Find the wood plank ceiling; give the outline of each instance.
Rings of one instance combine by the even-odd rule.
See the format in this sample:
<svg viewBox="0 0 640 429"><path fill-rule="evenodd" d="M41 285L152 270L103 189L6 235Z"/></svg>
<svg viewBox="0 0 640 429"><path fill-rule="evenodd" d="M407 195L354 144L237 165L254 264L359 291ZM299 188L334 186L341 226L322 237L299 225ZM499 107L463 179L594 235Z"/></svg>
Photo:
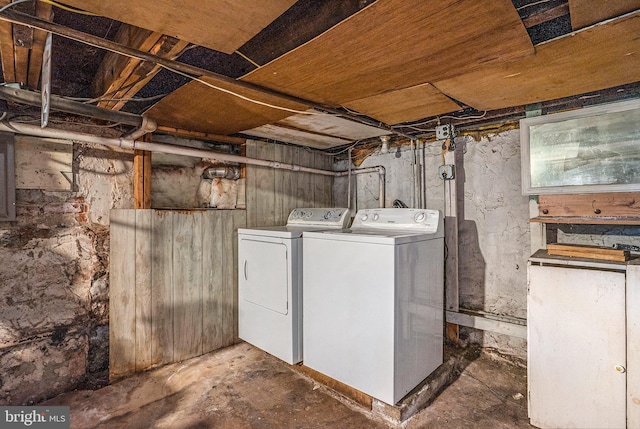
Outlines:
<svg viewBox="0 0 640 429"><path fill-rule="evenodd" d="M479 110L491 110L555 99L634 82L640 78L640 12L602 25L591 27L564 37L547 42L536 47L536 55L509 61L500 64L483 66L466 74L434 82L435 86L443 92Z"/></svg>
<svg viewBox="0 0 640 429"><path fill-rule="evenodd" d="M640 51L640 0L602 0L596 9L589 0L551 0L542 13L518 13L540 7L540 2L528 0L362 0L359 12L353 1L343 8L354 10L346 19L340 18L297 46L279 38L287 50L266 46L262 58L245 72L218 80L210 74L177 87L144 113L164 127L225 136L240 133L321 148L340 146L355 140L391 133L391 126L472 108L480 111L509 108L639 82ZM240 58L238 52L256 44L251 39L295 4L302 11L316 6L311 1L277 0L255 6L254 2L217 0L206 2L186 0L178 7L170 0L131 2L127 1L68 0L64 3L122 22L113 41L164 58L181 60L196 45L214 49L212 59L224 61ZM91 88L94 96L102 96L99 106L117 111L125 107L126 100L145 90L164 72L158 65L108 52L92 78ZM44 32L0 21L0 48L5 82L20 82L30 89L38 89ZM558 37L538 43L531 30L547 21L571 17L571 26ZM18 4L14 9L52 21L52 6L40 1ZM370 127L335 115L338 110L369 120ZM267 33L262 32L255 38L262 41ZM290 21L282 20L277 25L292 25ZM271 34L286 35L280 28Z"/></svg>
<svg viewBox="0 0 640 429"><path fill-rule="evenodd" d="M533 54L534 50L525 28L510 0L496 0L480 3L473 0L442 0L427 2L419 0L379 0L305 44L242 77L242 81L333 107L345 105L383 122L395 123L459 110L459 105L427 83L435 78L456 75L484 64ZM147 112L161 123L178 121L207 132L224 134L243 131L269 123L259 121L269 109L261 107L259 116L251 104L203 87L194 81L174 92L176 98L166 97ZM175 106L184 107L196 102L219 114L211 115L204 109L188 109L183 112L175 112ZM453 16L463 24L450 31L443 32L441 26ZM273 112L273 119L283 119L286 112ZM360 138L373 137L380 132L361 134ZM500 21L489 18L500 15Z"/></svg>
<svg viewBox="0 0 640 429"><path fill-rule="evenodd" d="M174 0L65 0L64 3L72 6L139 27L144 28L226 53L232 53L245 43L294 4L296 0L273 0L262 2L258 5L252 0L233 0L182 1L177 4Z"/></svg>

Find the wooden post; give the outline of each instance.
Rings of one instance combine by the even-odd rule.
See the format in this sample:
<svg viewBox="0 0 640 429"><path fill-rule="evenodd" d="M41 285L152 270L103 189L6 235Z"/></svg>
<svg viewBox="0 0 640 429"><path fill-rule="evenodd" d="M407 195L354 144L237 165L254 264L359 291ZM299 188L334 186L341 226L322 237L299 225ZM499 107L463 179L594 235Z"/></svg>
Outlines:
<svg viewBox="0 0 640 429"><path fill-rule="evenodd" d="M147 209L151 208L151 151L135 150L134 155L134 208L139 209ZM150 134L144 135L144 141L151 141Z"/></svg>

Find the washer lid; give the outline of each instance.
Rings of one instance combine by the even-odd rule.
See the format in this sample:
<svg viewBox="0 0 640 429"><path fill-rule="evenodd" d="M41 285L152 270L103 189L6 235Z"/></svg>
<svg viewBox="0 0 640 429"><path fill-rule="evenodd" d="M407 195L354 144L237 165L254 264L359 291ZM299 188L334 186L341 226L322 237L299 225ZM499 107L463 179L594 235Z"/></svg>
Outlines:
<svg viewBox="0 0 640 429"><path fill-rule="evenodd" d="M338 230L327 230L311 232L305 232L304 239L317 239L333 241L344 241L365 243L395 245L428 240L442 238L443 236L441 231L435 234L421 233L410 230L395 230L365 229L360 229Z"/></svg>
<svg viewBox="0 0 640 429"><path fill-rule="evenodd" d="M327 229L326 227L314 226L273 226L267 227L245 228L238 228L238 234L241 235L266 236L271 237L291 239L302 237L303 233L309 231L322 231Z"/></svg>

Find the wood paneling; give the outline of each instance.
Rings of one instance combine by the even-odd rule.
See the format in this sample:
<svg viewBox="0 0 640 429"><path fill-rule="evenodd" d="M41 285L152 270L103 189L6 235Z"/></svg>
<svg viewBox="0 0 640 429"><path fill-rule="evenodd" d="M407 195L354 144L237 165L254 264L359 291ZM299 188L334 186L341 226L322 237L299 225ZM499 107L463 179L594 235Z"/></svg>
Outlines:
<svg viewBox="0 0 640 429"><path fill-rule="evenodd" d="M126 0L112 0L108 2L97 0L65 0L66 4L126 23L168 35L226 53L232 53L293 5L296 0L275 0L257 3L249 0L209 0L205 2L197 0L186 0L178 4L171 0L140 0L133 2Z"/></svg>
<svg viewBox="0 0 640 429"><path fill-rule="evenodd" d="M487 65L469 73L448 79L434 82L435 86L444 93L468 105L480 110L491 110L555 99L635 82L639 80L640 55L640 12L599 26L592 27L540 45L536 47L536 55L517 59L498 65Z"/></svg>
<svg viewBox="0 0 640 429"><path fill-rule="evenodd" d="M152 298L152 315L161 316L154 319L151 325L152 329L151 343L152 353L152 365L161 365L174 362L174 334L173 330L174 312L170 310L174 307L173 286L174 282L173 271L173 250L174 246L173 235L173 211L156 211L152 217L152 228L153 232L152 241L153 258L151 256L151 272L153 289ZM111 228L112 235L118 232Z"/></svg>
<svg viewBox="0 0 640 429"><path fill-rule="evenodd" d="M275 122L293 114L287 111L279 110L253 103L206 86L199 82L192 81L168 95L148 110L147 115L156 121L159 125L213 134L231 134L257 127L269 123ZM256 100L287 108L303 111L307 110L308 106L290 101L284 101L279 97L265 95L261 92L240 88L234 85L218 83L215 86L236 92ZM210 79L203 77L203 81L214 82Z"/></svg>
<svg viewBox="0 0 640 429"><path fill-rule="evenodd" d="M387 0L376 2L307 43L241 78L249 82L318 102L337 105L375 95L387 91L434 81L465 73L484 63L493 63L533 54L533 46L516 10L510 0L494 0L479 2L475 0Z"/></svg>
<svg viewBox="0 0 640 429"><path fill-rule="evenodd" d="M110 312L110 378L114 379L154 366L179 361L238 342L237 317L237 229L241 227L284 224L290 211L297 207L331 207L332 177L252 166L247 166L247 210L111 210ZM248 142L246 156L259 157L331 170L332 158L302 148L258 142Z"/></svg>
<svg viewBox="0 0 640 429"><path fill-rule="evenodd" d="M136 254L135 237L136 219L134 210L115 210L111 212L110 221L111 228L110 251L109 330L110 377L116 377L135 372L136 344L136 304L135 300L136 272Z"/></svg>
<svg viewBox="0 0 640 429"><path fill-rule="evenodd" d="M179 211L126 209L111 211L110 307L110 377L114 379L154 366L187 359L237 342L237 259L236 252L237 228L246 226L246 212L241 210L220 211L214 210Z"/></svg>
<svg viewBox="0 0 640 429"><path fill-rule="evenodd" d="M366 98L347 102L345 106L388 124L396 124L451 112L460 109L459 105L430 84L427 83L394 91L387 92Z"/></svg>
<svg viewBox="0 0 640 429"><path fill-rule="evenodd" d="M257 166L247 165L246 172L247 227L254 227L280 225L284 225L289 214L294 208L307 207L332 207L332 191L333 177L327 176L282 170L269 169ZM332 158L300 147L270 144L264 142L248 141L246 153L248 157L263 157L277 161L328 170L332 169Z"/></svg>
<svg viewBox="0 0 640 429"><path fill-rule="evenodd" d="M600 0L596 2L592 0L569 0L569 6L572 28L575 30L612 18L628 13L640 8L640 0Z"/></svg>
<svg viewBox="0 0 640 429"><path fill-rule="evenodd" d="M135 246L135 334L135 371L141 371L151 366L152 362L152 279L151 275L152 265L151 255L152 239L152 212L148 210L135 210L135 236L134 240Z"/></svg>

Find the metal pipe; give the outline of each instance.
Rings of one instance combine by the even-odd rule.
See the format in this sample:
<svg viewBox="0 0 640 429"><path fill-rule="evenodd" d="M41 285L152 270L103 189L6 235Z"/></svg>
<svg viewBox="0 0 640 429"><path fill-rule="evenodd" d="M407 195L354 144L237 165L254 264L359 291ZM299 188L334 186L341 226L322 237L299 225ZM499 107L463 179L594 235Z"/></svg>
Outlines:
<svg viewBox="0 0 640 429"><path fill-rule="evenodd" d="M348 148L348 199L347 206L350 210L351 208L351 183L352 179L351 174L351 156L353 147ZM356 191L357 193L357 188Z"/></svg>
<svg viewBox="0 0 640 429"><path fill-rule="evenodd" d="M142 116L130 113L111 110L66 99L62 97L54 95L50 95L50 107L53 110L90 117L103 120L141 127L144 121ZM41 94L37 92L15 88L4 85L0 87L0 99L25 104L39 108L42 104Z"/></svg>
<svg viewBox="0 0 640 429"><path fill-rule="evenodd" d="M123 148L124 149L143 150L203 158L211 158L223 161L249 164L273 168L304 172L335 177L339 172L330 171L273 161L252 158L181 146L139 141L123 138L113 138L101 137L72 131L41 127L13 122L4 122L0 123L0 131L50 138L57 138Z"/></svg>
<svg viewBox="0 0 640 429"><path fill-rule="evenodd" d="M422 161L421 165L422 187L422 201L423 203L422 208L425 209L427 208L427 203L426 180L426 144L424 140L421 140L422 148Z"/></svg>
<svg viewBox="0 0 640 429"><path fill-rule="evenodd" d="M417 201L416 196L416 162L415 143L414 139L410 139L410 147L412 167L412 184L411 207L416 208Z"/></svg>
<svg viewBox="0 0 640 429"><path fill-rule="evenodd" d="M408 138L412 136L399 131L384 123L368 120L357 115L342 111L308 100L292 96L247 82L232 78L181 62L164 58L86 33L20 12L8 9L0 13L0 20L22 25L49 32L73 40L126 56L158 64L166 68L171 69L197 77L205 76L216 83L229 89L240 88L248 89L292 103L296 103L322 111L343 117L356 122L387 131Z"/></svg>
<svg viewBox="0 0 640 429"><path fill-rule="evenodd" d="M378 199L380 208L385 208L386 188L386 170L384 166L375 166L373 167L369 167L358 169L339 172L335 172L335 176L338 177L349 176L349 181L352 174L357 175L359 174L376 173L379 175L379 195Z"/></svg>

